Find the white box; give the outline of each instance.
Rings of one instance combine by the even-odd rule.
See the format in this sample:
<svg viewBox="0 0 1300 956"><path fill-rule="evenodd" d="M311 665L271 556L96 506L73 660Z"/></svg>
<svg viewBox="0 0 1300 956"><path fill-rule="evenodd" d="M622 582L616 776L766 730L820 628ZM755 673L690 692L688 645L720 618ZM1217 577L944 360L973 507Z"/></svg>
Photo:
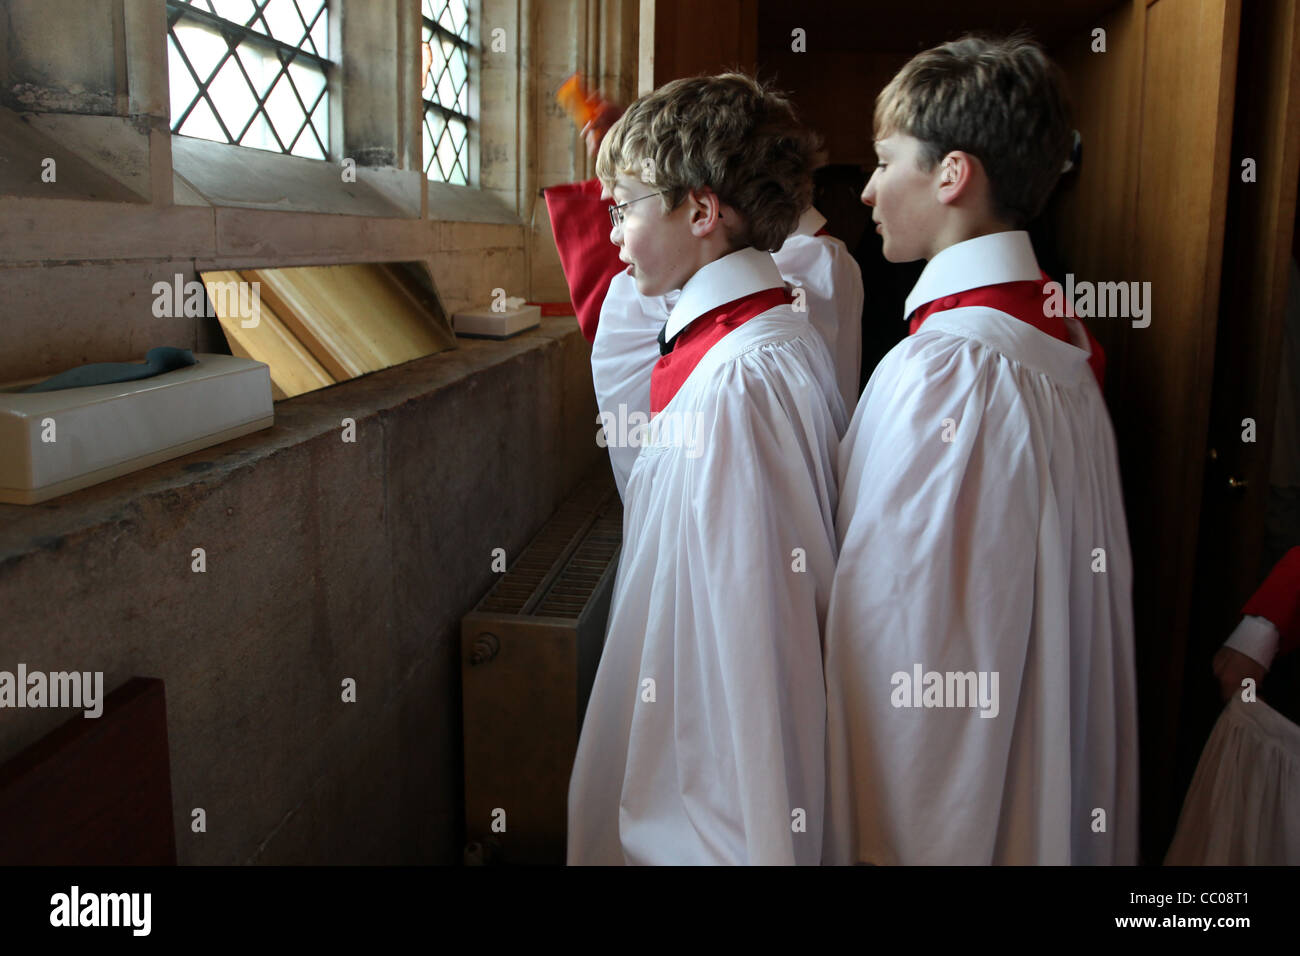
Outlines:
<svg viewBox="0 0 1300 956"><path fill-rule="evenodd" d="M141 380L25 394L19 390L43 378L0 385L0 503L34 504L271 426L274 420L268 365L252 360L225 355L197 353L197 364ZM53 441L42 440L52 431Z"/></svg>
<svg viewBox="0 0 1300 956"><path fill-rule="evenodd" d="M540 325L541 310L539 305L524 305L517 308L504 311L494 311L488 308L458 312L453 315L454 330L457 335L504 339Z"/></svg>

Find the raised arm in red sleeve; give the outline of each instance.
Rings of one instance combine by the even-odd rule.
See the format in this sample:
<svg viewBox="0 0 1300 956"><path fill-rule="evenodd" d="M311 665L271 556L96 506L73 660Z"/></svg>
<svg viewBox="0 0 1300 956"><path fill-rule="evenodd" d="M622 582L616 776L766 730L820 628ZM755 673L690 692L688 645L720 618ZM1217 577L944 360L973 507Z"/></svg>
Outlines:
<svg viewBox="0 0 1300 956"><path fill-rule="evenodd" d="M601 186L598 180L548 187L544 192L554 238L576 315L587 342L594 341L602 305L612 277L628 267L619 258L619 250L609 239L611 228L608 211L613 202L601 198Z"/></svg>
<svg viewBox="0 0 1300 956"><path fill-rule="evenodd" d="M1300 545L1290 549L1278 563L1265 581L1242 609L1242 615L1255 615L1267 619L1279 630L1279 655L1295 649L1300 643Z"/></svg>

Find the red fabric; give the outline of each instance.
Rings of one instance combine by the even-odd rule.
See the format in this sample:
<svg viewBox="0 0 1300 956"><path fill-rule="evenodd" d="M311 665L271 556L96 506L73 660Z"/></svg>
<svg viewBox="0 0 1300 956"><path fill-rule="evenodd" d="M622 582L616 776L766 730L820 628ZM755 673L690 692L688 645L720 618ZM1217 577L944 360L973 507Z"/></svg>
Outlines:
<svg viewBox="0 0 1300 956"><path fill-rule="evenodd" d="M1300 545L1290 549L1278 563L1265 581L1242 609L1242 614L1263 617L1272 623L1279 631L1279 655L1294 650L1300 643Z"/></svg>
<svg viewBox="0 0 1300 956"><path fill-rule="evenodd" d="M937 299L918 308L911 316L909 334L914 334L930 314L959 307L982 306L993 308L1029 323L1041 331L1067 343L1071 341L1063 318L1044 315L1045 285L1050 280L1046 273L1041 273L1041 280L1010 282L980 287ZM1089 364L1100 386L1104 385L1105 355L1101 346L1085 327L1091 349Z"/></svg>
<svg viewBox="0 0 1300 956"><path fill-rule="evenodd" d="M530 301L525 304L539 306L540 310L540 316L545 317L564 316L577 315L571 302L567 301L557 302L536 302Z"/></svg>
<svg viewBox="0 0 1300 956"><path fill-rule="evenodd" d="M658 360L651 374L650 409L652 415L657 415L671 400L707 352L725 336L748 320L779 305L792 303L793 299L784 288L773 288L748 295L724 304L698 317L680 333L672 351Z"/></svg>
<svg viewBox="0 0 1300 956"><path fill-rule="evenodd" d="M574 311L583 334L589 343L594 341L602 304L612 278L628 266L619 259L619 249L609 239L611 228L607 211L613 201L600 198L601 186L597 179L549 187L544 192L553 234L562 267L570 292Z"/></svg>

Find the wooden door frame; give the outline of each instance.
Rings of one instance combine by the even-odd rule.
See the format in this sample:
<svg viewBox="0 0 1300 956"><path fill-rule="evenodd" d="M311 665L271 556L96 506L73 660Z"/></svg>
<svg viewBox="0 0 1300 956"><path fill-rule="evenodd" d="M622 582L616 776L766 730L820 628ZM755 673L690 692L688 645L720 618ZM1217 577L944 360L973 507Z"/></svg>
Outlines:
<svg viewBox="0 0 1300 956"><path fill-rule="evenodd" d="M1183 674L1184 698L1180 713L1172 812L1175 818L1204 742L1221 706L1210 668L1211 658L1240 618L1240 608L1270 569L1261 565L1285 309L1300 176L1300 2L1296 0L1255 0L1244 7L1237 77L1238 103L1233 125L1232 162L1216 352L1197 553L1195 607ZM1243 182L1241 165L1243 158L1256 159L1256 182ZM1245 418L1255 419L1255 442L1242 441ZM1228 481L1246 482L1233 492Z"/></svg>

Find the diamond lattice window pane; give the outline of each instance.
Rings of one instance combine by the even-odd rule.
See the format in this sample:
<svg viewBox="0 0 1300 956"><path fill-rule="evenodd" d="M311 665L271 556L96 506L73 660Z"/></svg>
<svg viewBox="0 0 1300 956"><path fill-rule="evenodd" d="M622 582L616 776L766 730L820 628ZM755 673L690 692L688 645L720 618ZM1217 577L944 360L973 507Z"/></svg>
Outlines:
<svg viewBox="0 0 1300 956"><path fill-rule="evenodd" d="M465 154L468 140L468 130L464 122L450 118L443 143L439 148L439 160L447 175L448 182L464 185L468 185L468 177L465 165L467 158Z"/></svg>
<svg viewBox="0 0 1300 956"><path fill-rule="evenodd" d="M448 68L450 81L456 91L456 111L463 113L468 113L468 58L464 56L452 56L449 61Z"/></svg>
<svg viewBox="0 0 1300 956"><path fill-rule="evenodd" d="M322 11L316 18L311 29L310 40L312 51L322 57L328 57L328 25L323 6Z"/></svg>
<svg viewBox="0 0 1300 956"><path fill-rule="evenodd" d="M247 25L256 11L256 6L253 0L208 0L207 4L209 11L227 20L243 25Z"/></svg>
<svg viewBox="0 0 1300 956"><path fill-rule="evenodd" d="M275 85L265 104L265 109L275 129L287 143L297 131L304 119L303 111L292 89L289 77L285 73Z"/></svg>
<svg viewBox="0 0 1300 956"><path fill-rule="evenodd" d="M308 109L314 105L321 92L325 89L325 77L318 72L295 61L289 65L288 72L299 95Z"/></svg>
<svg viewBox="0 0 1300 956"><path fill-rule="evenodd" d="M267 150L280 151L280 146L272 134L269 122L264 114L260 112L253 117L247 131L239 141L240 145Z"/></svg>
<svg viewBox="0 0 1300 956"><path fill-rule="evenodd" d="M182 20L175 25L174 32L180 46L199 81L206 84L210 79L218 64L228 51L228 45L224 39L217 31L206 25Z"/></svg>
<svg viewBox="0 0 1300 956"><path fill-rule="evenodd" d="M468 184L469 152L469 27L468 4L463 0L421 0L424 19L422 34L422 96L426 102L423 140L425 169L428 178L458 184Z"/></svg>
<svg viewBox="0 0 1300 956"><path fill-rule="evenodd" d="M313 148L319 151L322 144L327 142L329 123L329 104L328 95L320 98L319 104L312 113L311 126L314 133L312 140ZM325 158L323 154L321 158Z"/></svg>
<svg viewBox="0 0 1300 956"><path fill-rule="evenodd" d="M302 41L307 32L301 13L297 10L294 0L270 0L262 10L262 17L269 29L269 36L295 47L301 47Z"/></svg>
<svg viewBox="0 0 1300 956"><path fill-rule="evenodd" d="M218 106L229 128L231 117L250 117L256 108L257 102L234 57L227 60L208 87L209 96ZM235 135L244 127L242 123L230 131Z"/></svg>
<svg viewBox="0 0 1300 956"><path fill-rule="evenodd" d="M185 135L214 140L225 140L225 134L205 99L200 101L196 105L179 132Z"/></svg>
<svg viewBox="0 0 1300 956"><path fill-rule="evenodd" d="M321 62L328 54L327 0L169 0L169 64L171 68L173 131L189 135L320 159L328 158L328 119L327 64ZM190 8L221 17L226 23L217 27L186 14ZM266 41L263 35L302 51L294 54Z"/></svg>
<svg viewBox="0 0 1300 956"><path fill-rule="evenodd" d="M445 2L441 0L423 0L423 12L425 16L439 24L442 28L464 40L468 40L468 6L464 0L449 0Z"/></svg>
<svg viewBox="0 0 1300 956"><path fill-rule="evenodd" d="M184 63L173 39L169 36L168 41L171 117L177 118L183 115L198 94L199 90Z"/></svg>
<svg viewBox="0 0 1300 956"><path fill-rule="evenodd" d="M281 72L282 64L274 54L264 49L260 49L247 42L237 48L236 55L252 83L254 91L259 98L264 98Z"/></svg>
<svg viewBox="0 0 1300 956"><path fill-rule="evenodd" d="M314 159L326 159L325 155L320 149L318 141L312 133L311 126L305 127L293 149L293 154Z"/></svg>

